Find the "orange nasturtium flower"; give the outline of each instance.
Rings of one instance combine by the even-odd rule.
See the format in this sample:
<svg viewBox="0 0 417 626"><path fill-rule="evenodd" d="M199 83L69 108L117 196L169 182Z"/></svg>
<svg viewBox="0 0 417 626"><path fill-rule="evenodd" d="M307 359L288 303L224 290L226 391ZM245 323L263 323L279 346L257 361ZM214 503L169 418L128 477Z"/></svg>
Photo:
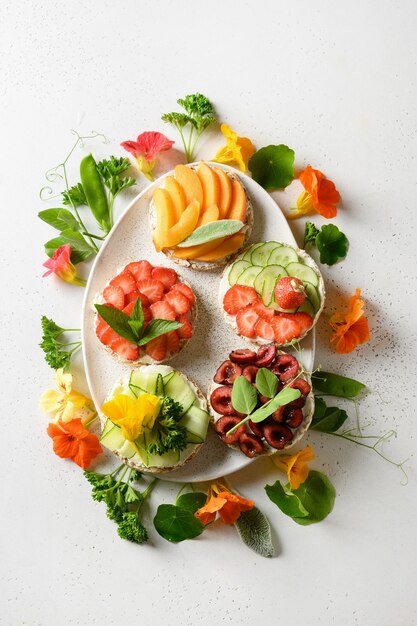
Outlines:
<svg viewBox="0 0 417 626"><path fill-rule="evenodd" d="M291 219L310 214L315 211L326 218L332 218L336 216L337 212L337 205L340 201L340 195L333 182L325 178L323 173L319 170L315 169L308 165L299 175L299 179L305 189L297 199L297 207L291 210L295 211L288 216Z"/></svg>
<svg viewBox="0 0 417 626"><path fill-rule="evenodd" d="M94 458L102 452L97 436L87 430L83 425L81 419L77 418L65 423L61 419L56 423L49 423L47 431L48 435L53 439L53 450L58 457L70 459L82 468L87 469Z"/></svg>
<svg viewBox="0 0 417 626"><path fill-rule="evenodd" d="M245 137L239 137L227 124L222 124L220 128L221 131L226 138L226 145L219 150L213 160L216 162L237 166L242 172L246 171L250 157L254 154L255 149L251 140Z"/></svg>
<svg viewBox="0 0 417 626"><path fill-rule="evenodd" d="M232 493L225 486L220 483L213 483L210 487L205 505L198 510L195 514L198 519L205 525L211 523L216 517L217 512L226 524L233 524L238 518L242 512L250 510L254 507L254 502Z"/></svg>
<svg viewBox="0 0 417 626"><path fill-rule="evenodd" d="M336 352L340 354L350 353L359 345L369 341L370 335L368 321L363 312L364 305L364 301L360 299L361 290L357 288L355 294L350 298L348 312L339 311L332 315L329 321L330 326L334 332L331 338L331 342L336 342L335 345Z"/></svg>
<svg viewBox="0 0 417 626"><path fill-rule="evenodd" d="M273 460L274 464L282 471L286 473L290 484L291 489L296 490L307 479L309 471L307 462L314 459L315 457L312 447L310 446L292 455L274 455Z"/></svg>

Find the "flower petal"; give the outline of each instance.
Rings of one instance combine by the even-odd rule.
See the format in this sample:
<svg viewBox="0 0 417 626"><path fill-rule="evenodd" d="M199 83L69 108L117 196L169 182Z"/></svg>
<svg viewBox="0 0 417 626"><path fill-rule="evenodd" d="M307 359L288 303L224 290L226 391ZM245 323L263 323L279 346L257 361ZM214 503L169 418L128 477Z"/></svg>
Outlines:
<svg viewBox="0 0 417 626"><path fill-rule="evenodd" d="M55 390L49 389L42 393L39 403L41 410L47 413L54 414L61 408L63 398L62 394Z"/></svg>

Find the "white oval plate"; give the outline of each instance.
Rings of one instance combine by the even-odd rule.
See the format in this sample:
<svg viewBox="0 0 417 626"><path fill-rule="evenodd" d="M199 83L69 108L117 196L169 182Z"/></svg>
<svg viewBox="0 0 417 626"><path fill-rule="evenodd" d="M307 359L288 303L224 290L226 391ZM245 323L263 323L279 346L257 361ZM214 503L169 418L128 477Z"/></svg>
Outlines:
<svg viewBox="0 0 417 626"><path fill-rule="evenodd" d="M248 346L225 324L217 299L219 281L223 268L215 271L201 272L185 269L168 260L163 254L155 251L151 240L148 215L149 204L155 189L161 185L165 177L173 173L168 172L154 182L132 201L120 217L97 255L87 283L82 312L82 335L84 364L91 396L98 410L107 395L117 381L128 374L130 366L122 364L105 351L95 336L93 303L96 295L121 268L131 261L146 259L153 264L174 267L185 280L190 283L198 298L198 315L194 328L194 335L184 350L168 363L192 378L205 394L217 368L232 350ZM248 465L252 460L222 443L211 427L206 441L194 459L181 468L163 476L164 480L180 482L195 482L212 480L239 470ZM259 185L249 177L238 173L251 197L254 208L254 226L250 242L273 240L296 245L294 237L283 214L271 196ZM312 370L314 358L314 328L302 343L304 368ZM235 169L220 165L223 169L236 173Z"/></svg>

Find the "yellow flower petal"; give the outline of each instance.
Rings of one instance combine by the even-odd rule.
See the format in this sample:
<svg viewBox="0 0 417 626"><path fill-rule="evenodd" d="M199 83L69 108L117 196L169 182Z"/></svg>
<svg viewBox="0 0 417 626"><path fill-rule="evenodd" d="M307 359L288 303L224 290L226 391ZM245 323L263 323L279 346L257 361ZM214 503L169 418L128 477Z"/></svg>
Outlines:
<svg viewBox="0 0 417 626"><path fill-rule="evenodd" d="M278 455L273 457L274 464L282 471L286 473L290 484L291 488L295 490L307 479L309 471L307 462L314 459L315 457L312 447L308 445L305 449L298 452L293 455Z"/></svg>
<svg viewBox="0 0 417 626"><path fill-rule="evenodd" d="M292 213L288 214L288 219L294 219L298 217L310 214L314 212L314 208L311 194L304 190L299 196L296 203L296 208L291 209Z"/></svg>
<svg viewBox="0 0 417 626"><path fill-rule="evenodd" d="M71 421L75 416L75 412L76 408L72 402L68 400L63 404L62 409L60 416L61 421L66 422Z"/></svg>
<svg viewBox="0 0 417 626"><path fill-rule="evenodd" d="M135 400L129 396L125 394L117 394L109 401L103 404L102 409L103 413L112 421L116 424L121 420L131 416L132 412L134 412L134 408Z"/></svg>
<svg viewBox="0 0 417 626"><path fill-rule="evenodd" d="M75 390L70 392L67 397L69 401L71 401L76 409L81 408L90 402L90 399Z"/></svg>
<svg viewBox="0 0 417 626"><path fill-rule="evenodd" d="M255 149L250 139L245 137L239 137L227 124L221 124L221 131L226 138L226 145L219 150L213 160L216 162L235 165L244 173L247 168L249 159L255 151Z"/></svg>
<svg viewBox="0 0 417 626"><path fill-rule="evenodd" d="M161 404L161 401L159 397L149 394L144 394L137 399L138 407L141 412L143 426L152 429L159 412Z"/></svg>
<svg viewBox="0 0 417 626"><path fill-rule="evenodd" d="M63 393L68 394L72 391L72 383L73 379L72 375L68 372L65 373L62 368L57 370L56 375L56 379L58 387Z"/></svg>
<svg viewBox="0 0 417 626"><path fill-rule="evenodd" d="M102 409L103 413L114 423L120 426L123 434L128 441L133 441L141 435L144 427L152 428L159 413L161 401L159 397L149 394L144 394L137 399L132 398L124 394L117 394L113 399L103 404Z"/></svg>
<svg viewBox="0 0 417 626"><path fill-rule="evenodd" d="M62 394L53 389L49 389L42 393L39 403L41 410L47 413L54 414L60 409L62 402L63 398Z"/></svg>
<svg viewBox="0 0 417 626"><path fill-rule="evenodd" d="M135 157L139 169L144 175L148 180L152 181L154 180L153 171L156 161L155 160L147 161L143 155L139 155Z"/></svg>

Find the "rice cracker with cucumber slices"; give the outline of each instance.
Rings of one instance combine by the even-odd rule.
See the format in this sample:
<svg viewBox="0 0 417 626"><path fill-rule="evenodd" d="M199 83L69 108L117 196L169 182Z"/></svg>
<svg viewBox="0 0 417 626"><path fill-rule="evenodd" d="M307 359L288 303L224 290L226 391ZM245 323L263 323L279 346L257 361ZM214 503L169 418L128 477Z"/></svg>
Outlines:
<svg viewBox="0 0 417 626"><path fill-rule="evenodd" d="M237 174L203 162L193 166L177 165L173 173L165 178L163 186L155 190L150 207L150 220L153 240L156 251L161 251L176 263L195 270L211 270L223 265L246 244L251 234L253 222L253 208L247 192Z"/></svg>
<svg viewBox="0 0 417 626"><path fill-rule="evenodd" d="M151 473L163 473L177 469L193 458L205 440L210 419L207 409L207 401L196 385L182 373L167 365L148 365L132 370L131 374L114 387L101 408L102 433L100 439L101 444L118 456L132 468Z"/></svg>
<svg viewBox="0 0 417 626"><path fill-rule="evenodd" d="M272 241L253 244L233 260L225 269L219 287L219 303L226 321L237 334L258 345L274 342L278 346L290 345L294 340L301 340L316 323L324 305L325 293L323 279L315 262L305 251L290 245Z"/></svg>

